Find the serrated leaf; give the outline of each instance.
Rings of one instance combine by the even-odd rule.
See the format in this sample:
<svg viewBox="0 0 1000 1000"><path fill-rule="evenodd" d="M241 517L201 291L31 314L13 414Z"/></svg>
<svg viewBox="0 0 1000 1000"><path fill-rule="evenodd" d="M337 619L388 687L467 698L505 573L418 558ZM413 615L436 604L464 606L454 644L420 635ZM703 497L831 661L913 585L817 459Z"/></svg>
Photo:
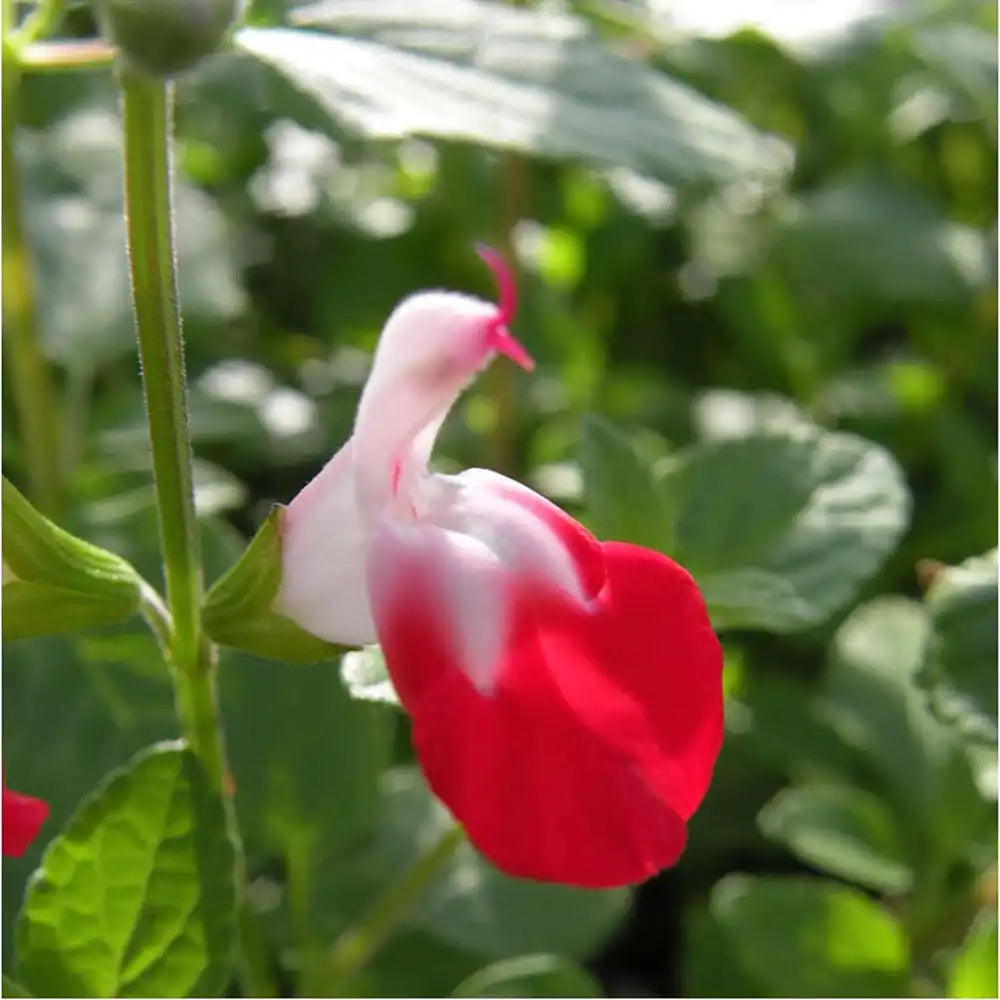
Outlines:
<svg viewBox="0 0 1000 1000"><path fill-rule="evenodd" d="M138 611L141 582L135 570L124 559L70 534L39 513L4 476L2 480L3 588L3 636L7 641L89 627L97 627L124 621Z"/></svg>
<svg viewBox="0 0 1000 1000"><path fill-rule="evenodd" d="M452 943L491 958L511 957L534 949L573 957L585 956L610 933L624 915L631 897L629 890L596 891L515 879L500 873L466 842L460 846L409 918L412 923ZM387 874L403 872L455 822L433 797L418 769L399 767L383 775L384 814L377 847Z"/></svg>
<svg viewBox="0 0 1000 1000"><path fill-rule="evenodd" d="M907 892L913 884L913 873L907 862L892 812L875 796L851 785L810 784L783 790L761 812L758 823L765 835L784 844L805 863L864 887L887 893L899 894Z"/></svg>
<svg viewBox="0 0 1000 1000"><path fill-rule="evenodd" d="M537 954L499 961L479 970L461 982L451 995L455 997L602 997L603 993L598 983L586 972L575 964L555 955Z"/></svg>
<svg viewBox="0 0 1000 1000"><path fill-rule="evenodd" d="M587 416L582 427L579 459L584 478L584 490L588 512L594 531L602 538L631 542L667 552L673 548L672 525L667 513L666 499L648 467L641 459L624 434L614 424L595 416Z"/></svg>
<svg viewBox="0 0 1000 1000"><path fill-rule="evenodd" d="M345 653L341 660L341 677L350 695L356 699L400 706L399 699L388 673L384 658L379 646L373 645Z"/></svg>
<svg viewBox="0 0 1000 1000"><path fill-rule="evenodd" d="M906 936L897 920L859 892L826 880L802 878L759 878L735 875L723 879L711 892L711 912L727 933L743 967L765 990L766 995L776 997L894 997L904 995L909 958Z"/></svg>
<svg viewBox="0 0 1000 1000"><path fill-rule="evenodd" d="M857 437L803 425L731 439L706 442L680 453L661 485L674 516L674 548L669 554L687 568L698 580L716 628L756 628L780 633L819 625L850 600L864 581L874 574L895 547L908 521L911 500L898 465L885 449Z"/></svg>
<svg viewBox="0 0 1000 1000"><path fill-rule="evenodd" d="M995 747L997 739L997 712L998 600L997 553L994 551L941 571L927 596L926 603L931 619L932 634L920 679L929 686L934 706L941 716L956 723L965 735Z"/></svg>
<svg viewBox="0 0 1000 1000"><path fill-rule="evenodd" d="M180 743L157 745L135 757L126 768L112 774L81 806L62 833L49 846L29 887L17 927L18 970L27 987L40 996L214 996L221 993L231 973L236 900L234 852L221 800L212 790L197 758Z"/></svg>
<svg viewBox="0 0 1000 1000"><path fill-rule="evenodd" d="M738 115L680 83L604 45L584 20L567 14L516 9L479 0L431 0L373 4L333 1L298 8L293 19L297 25L324 28L335 35L303 30L246 28L236 34L236 45L272 66L340 125L375 139L417 135L468 142L549 158L580 158L603 164L617 164L676 183L700 184L756 177L776 182L791 168L791 154L784 142L757 132Z"/></svg>
<svg viewBox="0 0 1000 1000"><path fill-rule="evenodd" d="M321 662L335 658L342 649L306 632L290 619L274 610L273 606L281 582L281 520L283 508L275 506L236 563L212 586L206 595L202 613L203 628L215 642L271 659L305 663Z"/></svg>

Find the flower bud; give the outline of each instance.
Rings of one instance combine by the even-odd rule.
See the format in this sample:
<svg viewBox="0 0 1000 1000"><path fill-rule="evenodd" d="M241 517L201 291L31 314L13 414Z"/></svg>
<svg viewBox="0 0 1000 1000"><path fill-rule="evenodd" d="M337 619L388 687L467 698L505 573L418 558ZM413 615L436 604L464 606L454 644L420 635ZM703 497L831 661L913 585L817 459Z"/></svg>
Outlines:
<svg viewBox="0 0 1000 1000"><path fill-rule="evenodd" d="M119 50L129 67L151 76L170 77L189 69L217 49L241 12L244 0L97 0L96 5L103 32Z"/></svg>

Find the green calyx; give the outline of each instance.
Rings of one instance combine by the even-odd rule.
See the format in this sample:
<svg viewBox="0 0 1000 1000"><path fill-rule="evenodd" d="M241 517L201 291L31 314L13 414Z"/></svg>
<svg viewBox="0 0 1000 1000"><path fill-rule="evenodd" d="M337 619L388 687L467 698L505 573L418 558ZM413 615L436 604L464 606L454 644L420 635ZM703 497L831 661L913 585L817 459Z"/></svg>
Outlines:
<svg viewBox="0 0 1000 1000"><path fill-rule="evenodd" d="M70 534L40 514L6 478L2 478L3 539L3 639L7 641L118 623L131 617L139 609L142 580L130 564L119 557Z"/></svg>
<svg viewBox="0 0 1000 1000"><path fill-rule="evenodd" d="M281 582L281 520L284 508L275 506L236 564L210 588L202 612L202 624L208 635L219 645L233 647L268 659L305 663L319 662L335 658L344 650L307 632L273 608Z"/></svg>
<svg viewBox="0 0 1000 1000"><path fill-rule="evenodd" d="M191 68L218 49L242 12L243 0L96 0L96 7L103 32L118 49L130 68L153 77L171 77Z"/></svg>

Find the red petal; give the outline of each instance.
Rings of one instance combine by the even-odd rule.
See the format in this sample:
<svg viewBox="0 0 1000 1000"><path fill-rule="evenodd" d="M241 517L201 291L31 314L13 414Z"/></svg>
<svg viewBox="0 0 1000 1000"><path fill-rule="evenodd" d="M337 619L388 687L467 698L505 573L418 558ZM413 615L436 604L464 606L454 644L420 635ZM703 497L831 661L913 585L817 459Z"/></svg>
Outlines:
<svg viewBox="0 0 1000 1000"><path fill-rule="evenodd" d="M605 545L607 583L592 611L542 597L537 590L513 596L514 618L498 686L491 696L480 695L452 659L446 624L421 580L423 568L413 562L396 568L401 575L389 606L375 609L378 629L389 670L414 721L414 743L431 787L466 828L473 843L498 866L512 875L598 888L638 882L677 861L685 843L685 821L704 794L720 744L722 728L721 654L691 577L665 557L632 546Z"/></svg>
<svg viewBox="0 0 1000 1000"><path fill-rule="evenodd" d="M20 858L37 836L41 827L48 815L49 809L47 804L42 800L17 793L4 788L2 794L2 855Z"/></svg>

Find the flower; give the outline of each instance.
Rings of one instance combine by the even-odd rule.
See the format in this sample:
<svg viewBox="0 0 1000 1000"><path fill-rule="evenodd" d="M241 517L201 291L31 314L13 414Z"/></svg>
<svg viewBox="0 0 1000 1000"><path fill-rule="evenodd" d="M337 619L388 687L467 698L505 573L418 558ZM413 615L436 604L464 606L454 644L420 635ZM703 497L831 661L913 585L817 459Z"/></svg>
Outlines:
<svg viewBox="0 0 1000 1000"><path fill-rule="evenodd" d="M285 510L282 526L282 582L275 608L315 635L344 644L380 643L399 698L412 718L414 746L430 787L464 826L472 843L500 868L515 877L607 888L641 881L678 860L686 840L686 824L707 790L722 738L721 652L696 584L685 570L661 553L622 543L598 541L576 521L531 489L494 472L474 468L457 475L431 474L426 467L438 429L465 385L499 353L530 370L534 363L508 330L515 303L514 283L498 255L485 249L479 253L495 273L501 292L499 305L447 291L422 292L401 302L383 329L350 439Z"/></svg>
<svg viewBox="0 0 1000 1000"><path fill-rule="evenodd" d="M4 856L21 857L36 838L42 825L48 816L49 808L44 801L12 791L4 785L2 792L2 852Z"/></svg>

